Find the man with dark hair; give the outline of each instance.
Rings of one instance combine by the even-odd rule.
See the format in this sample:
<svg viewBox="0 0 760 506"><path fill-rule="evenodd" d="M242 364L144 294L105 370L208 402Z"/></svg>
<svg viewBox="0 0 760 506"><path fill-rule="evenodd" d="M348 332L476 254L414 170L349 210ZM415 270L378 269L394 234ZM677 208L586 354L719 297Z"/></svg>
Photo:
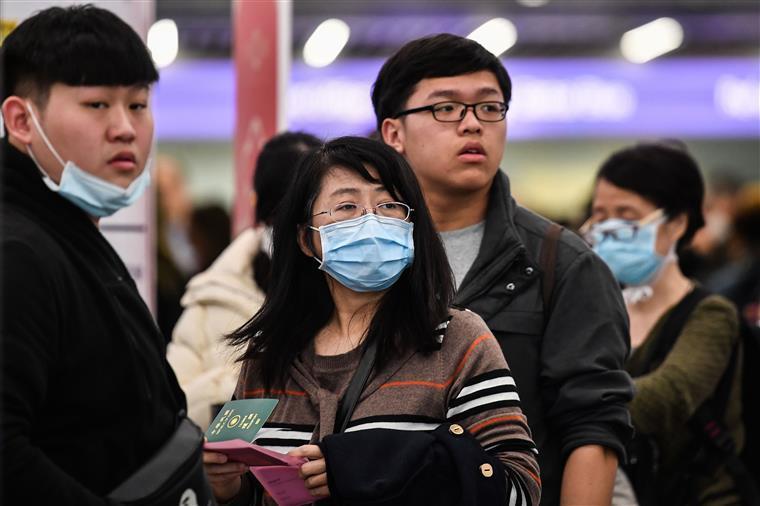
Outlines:
<svg viewBox="0 0 760 506"><path fill-rule="evenodd" d="M539 453L542 483L542 504L609 504L618 461L625 458L624 446L632 431L626 405L633 393L630 379L622 367L629 350L626 312L617 285L608 269L579 238L515 203L510 194L508 178L499 168L505 146L507 110L511 96L511 80L500 61L476 42L455 35L442 34L408 42L384 64L373 87L372 100L382 140L406 157L419 179L435 223L443 239L458 289L454 303L480 314L495 335L510 363Z"/></svg>
<svg viewBox="0 0 760 506"><path fill-rule="evenodd" d="M153 136L153 120L150 108L150 86L159 78L150 56L139 36L113 13L90 6L45 9L23 22L5 40L1 50L4 81L2 111L7 137L2 139L2 384L2 504L106 505L105 496L148 461L172 435L186 403L183 394L165 359L164 341L125 266L98 228L99 220L136 201L149 184L149 157Z"/></svg>

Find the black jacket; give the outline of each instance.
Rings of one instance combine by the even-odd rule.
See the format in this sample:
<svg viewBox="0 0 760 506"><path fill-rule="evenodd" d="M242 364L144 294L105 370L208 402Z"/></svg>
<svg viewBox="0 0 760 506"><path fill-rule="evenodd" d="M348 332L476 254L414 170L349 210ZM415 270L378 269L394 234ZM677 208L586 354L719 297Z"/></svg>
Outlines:
<svg viewBox="0 0 760 506"><path fill-rule="evenodd" d="M342 506L410 506L428 505L445 506L488 506L508 504L511 493L522 497L522 491L511 489L507 482L504 467L497 457L486 453L476 439L456 424L443 424L434 431L399 431L379 429L329 435L320 444L326 461L331 499L319 503L325 505L338 504ZM366 458L355 459L358 447ZM388 467L387 462L395 462Z"/></svg>
<svg viewBox="0 0 760 506"><path fill-rule="evenodd" d="M624 446L631 437L632 429L626 405L633 397L633 384L622 366L629 352L628 319L619 288L608 268L575 234L565 230L560 236L555 267L555 283L549 308L543 308L539 256L546 231L551 222L517 205L511 196L507 176L501 171L495 178L490 195L483 240L477 257L462 283L454 303L478 313L486 322L499 341L516 381L522 404L538 448L542 482L542 505L558 504L564 462L571 451L582 445L597 444L614 449L621 460L625 458Z"/></svg>
<svg viewBox="0 0 760 506"><path fill-rule="evenodd" d="M173 432L179 411L185 408L185 399L165 358L164 341L122 261L85 213L46 187L31 159L4 141L2 172L2 383L2 504L39 504L86 505L105 504L104 496L146 461Z"/></svg>

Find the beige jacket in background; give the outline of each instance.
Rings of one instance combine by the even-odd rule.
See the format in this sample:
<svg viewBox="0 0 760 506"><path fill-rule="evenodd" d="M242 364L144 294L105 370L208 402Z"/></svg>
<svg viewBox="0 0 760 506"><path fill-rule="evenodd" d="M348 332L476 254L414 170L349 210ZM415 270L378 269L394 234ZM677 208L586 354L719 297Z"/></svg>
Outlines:
<svg viewBox="0 0 760 506"><path fill-rule="evenodd" d="M172 332L172 342L168 345L167 356L187 397L188 416L205 431L211 420L212 405L231 400L241 367L234 361L240 351L229 346L223 337L248 321L264 302L264 294L253 280L252 259L259 250L264 231L260 229L245 229L207 270L193 277L188 284L181 301L184 311Z"/></svg>

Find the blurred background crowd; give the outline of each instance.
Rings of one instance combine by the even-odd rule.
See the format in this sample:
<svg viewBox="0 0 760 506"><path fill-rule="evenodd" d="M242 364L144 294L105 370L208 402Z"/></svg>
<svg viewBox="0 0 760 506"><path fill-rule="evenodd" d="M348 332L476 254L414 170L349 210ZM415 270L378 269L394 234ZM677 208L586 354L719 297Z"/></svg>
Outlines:
<svg viewBox="0 0 760 506"><path fill-rule="evenodd" d="M514 94L508 115L508 142L501 167L510 175L514 193L520 203L574 229L587 218L593 178L602 161L614 150L637 141L681 139L698 162L707 182L706 225L697 235L692 250L681 259L683 271L736 301L748 323L758 326L760 203L760 85L758 4L751 0L542 0L464 1L427 0L375 2L294 0L291 4L291 51L285 87L285 122L287 130L308 132L323 139L345 134L372 135L374 127L369 88L383 60L404 43L427 34L446 32L475 38L502 59L514 83ZM167 337L181 312L179 301L188 278L206 268L231 240L231 211L237 194L233 142L235 122L234 2L155 0L156 21L147 40L162 69L155 99L158 151L158 318Z"/></svg>

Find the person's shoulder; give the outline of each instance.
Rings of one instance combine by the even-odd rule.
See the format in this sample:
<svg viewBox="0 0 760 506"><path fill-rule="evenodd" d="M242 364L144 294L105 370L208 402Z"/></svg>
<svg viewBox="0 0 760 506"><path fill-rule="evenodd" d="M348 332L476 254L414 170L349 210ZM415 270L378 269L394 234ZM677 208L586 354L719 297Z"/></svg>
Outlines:
<svg viewBox="0 0 760 506"><path fill-rule="evenodd" d="M529 256L537 262L546 243L548 229L556 223L522 206L516 206L514 221ZM593 264L598 259L585 241L574 231L563 226L557 242L556 265L557 277L561 277L572 265L579 261L587 261Z"/></svg>
<svg viewBox="0 0 760 506"><path fill-rule="evenodd" d="M444 369L455 376L460 374L462 367L466 367L470 372L465 374L471 374L473 370L486 370L507 368L504 356L500 346L495 337L481 317L470 310L451 309L449 314L450 318L443 339L441 350L441 355Z"/></svg>
<svg viewBox="0 0 760 506"><path fill-rule="evenodd" d="M449 313L449 319L441 325L445 326L444 341L446 348L459 347L469 347L476 341L493 336L484 320L477 314L467 309L450 308Z"/></svg>
<svg viewBox="0 0 760 506"><path fill-rule="evenodd" d="M723 321L738 325L739 318L736 306L727 298L719 294L711 293L699 302L695 308L693 315L699 318L708 320L708 323L713 322L722 317Z"/></svg>
<svg viewBox="0 0 760 506"><path fill-rule="evenodd" d="M529 209L518 205L516 207L514 219L515 224L521 234L526 240L526 247L529 249L540 249L544 242L548 231L550 227L557 224L551 220ZM559 237L558 244L560 254L570 255L574 257L591 252L590 248L580 236L566 227L562 227L562 231Z"/></svg>
<svg viewBox="0 0 760 506"><path fill-rule="evenodd" d="M254 281L252 263L254 257L260 246L262 234L259 229L246 229L228 246L208 269L192 277L187 285L181 301L182 306L186 308L196 305L203 305L227 307L234 313L246 315L245 321L264 303L264 293Z"/></svg>
<svg viewBox="0 0 760 506"><path fill-rule="evenodd" d="M37 252L45 252L46 256L55 256L61 253L61 247L45 227L30 216L13 209L7 206L0 215L0 241L3 253L7 255L10 251L22 251L27 250Z"/></svg>

